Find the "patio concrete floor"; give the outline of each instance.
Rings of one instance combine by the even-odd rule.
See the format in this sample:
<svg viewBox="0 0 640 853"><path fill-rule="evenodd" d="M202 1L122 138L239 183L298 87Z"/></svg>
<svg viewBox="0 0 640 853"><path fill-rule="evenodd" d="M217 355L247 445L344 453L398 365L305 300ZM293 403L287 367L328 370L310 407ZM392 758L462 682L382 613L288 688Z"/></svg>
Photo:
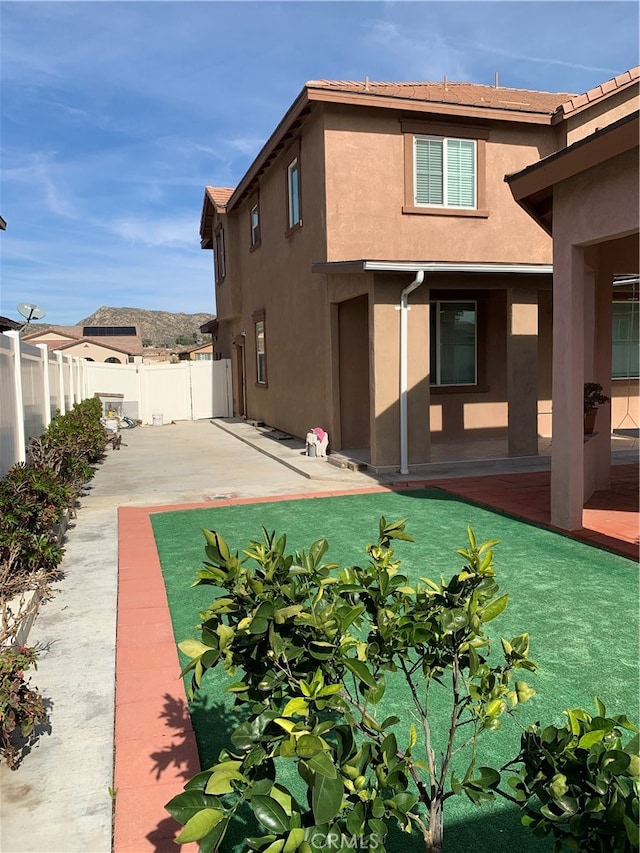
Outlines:
<svg viewBox="0 0 640 853"><path fill-rule="evenodd" d="M149 518L150 512L240 501L271 500L425 485L441 487L474 501L544 525L548 524L548 460L527 461L521 474L513 460L496 459L481 466L482 476L462 477L459 470L434 469L409 478L373 476L304 457L302 444L262 433L242 421L186 422L123 432L122 451L111 451L98 470L67 537L63 577L53 598L43 606L28 641L41 649L39 668L32 680L51 702L51 726L17 772L0 767L0 853L136 853L174 851L176 826L163 806L198 769L194 740L181 681L163 582ZM626 449L614 454L622 464L612 467L612 492L595 494L584 516L585 528L572 535L634 558L638 558L638 451ZM185 853L197 850L194 844L181 846ZM118 789L112 801L108 788Z"/></svg>

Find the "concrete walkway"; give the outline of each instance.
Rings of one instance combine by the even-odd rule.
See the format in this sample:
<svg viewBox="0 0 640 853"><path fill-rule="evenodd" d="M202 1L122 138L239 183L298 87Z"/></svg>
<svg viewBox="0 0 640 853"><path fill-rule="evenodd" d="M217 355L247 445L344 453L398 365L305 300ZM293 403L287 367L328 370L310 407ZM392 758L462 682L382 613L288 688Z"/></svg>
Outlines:
<svg viewBox="0 0 640 853"><path fill-rule="evenodd" d="M271 499L286 496L368 490L391 484L398 474L384 478L337 467L327 460L306 458L302 443L259 431L243 421L184 422L123 432L123 449L109 452L106 461L100 466L67 537L62 579L53 598L43 606L28 641L41 649L40 665L32 680L51 702L51 732L45 734L17 772L0 767L0 853L109 853L112 849L112 801L108 790L113 784L114 700L118 557L118 508L181 507L250 498ZM138 642L130 626L127 632L125 586L129 585L130 605L163 608L161 585L135 587L142 531L133 524L120 554L121 587L119 645L126 637L132 655ZM143 834L144 841L116 843L114 853L142 853L146 850L160 851L170 839L166 827L156 840ZM134 666L118 675L133 696L140 701L146 690ZM131 744L140 733L135 707L130 707L130 717L119 717ZM442 487L447 473L435 469L430 477L402 478L403 482L417 485L428 480ZM128 821L142 823L146 820L132 801ZM511 466L497 461L481 473L499 473ZM123 762L131 768L135 752L127 750ZM127 800L122 794L117 798L118 808L124 814ZM148 510L140 510L140 522L148 526ZM169 636L165 644L175 652L175 645ZM160 802L167 802L163 791L158 791ZM136 522L133 509L127 515Z"/></svg>

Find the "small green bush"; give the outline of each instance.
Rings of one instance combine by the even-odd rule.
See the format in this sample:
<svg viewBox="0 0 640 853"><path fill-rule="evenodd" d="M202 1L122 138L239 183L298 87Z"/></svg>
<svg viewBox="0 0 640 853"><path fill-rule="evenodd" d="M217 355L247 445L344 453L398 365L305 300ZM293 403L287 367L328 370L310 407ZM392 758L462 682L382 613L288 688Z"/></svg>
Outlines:
<svg viewBox="0 0 640 853"><path fill-rule="evenodd" d="M29 679L25 678L25 671L32 667L37 668L35 649L24 647L0 650L0 752L9 767L14 768L18 765L25 748L31 746L38 736L36 726L46 722L48 717L43 698L37 690L29 686ZM20 735L24 740L22 745L16 745L16 735Z"/></svg>

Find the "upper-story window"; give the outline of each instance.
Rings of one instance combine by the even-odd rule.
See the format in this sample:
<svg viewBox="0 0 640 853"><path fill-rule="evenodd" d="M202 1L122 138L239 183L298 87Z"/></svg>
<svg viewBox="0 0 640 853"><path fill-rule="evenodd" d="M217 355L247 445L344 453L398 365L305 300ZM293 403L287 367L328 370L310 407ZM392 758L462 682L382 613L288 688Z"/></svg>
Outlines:
<svg viewBox="0 0 640 853"><path fill-rule="evenodd" d="M223 280L226 274L225 242L224 235L224 230L220 225L215 234L215 248L214 252L215 274L216 283Z"/></svg>
<svg viewBox="0 0 640 853"><path fill-rule="evenodd" d="M489 132L488 127L405 120L401 124L404 140L405 176L403 213L487 218L489 214L486 202L486 161Z"/></svg>
<svg viewBox="0 0 640 853"><path fill-rule="evenodd" d="M414 204L419 205L475 209L477 196L476 183L476 141L471 139L459 139L415 135L414 140Z"/></svg>
<svg viewBox="0 0 640 853"><path fill-rule="evenodd" d="M257 203L250 209L250 224L251 248L256 247L261 243L260 230L260 226L259 207Z"/></svg>
<svg viewBox="0 0 640 853"><path fill-rule="evenodd" d="M300 185L300 178L299 161L296 156L289 164L287 168L287 189L288 211L288 228L291 229L301 224Z"/></svg>

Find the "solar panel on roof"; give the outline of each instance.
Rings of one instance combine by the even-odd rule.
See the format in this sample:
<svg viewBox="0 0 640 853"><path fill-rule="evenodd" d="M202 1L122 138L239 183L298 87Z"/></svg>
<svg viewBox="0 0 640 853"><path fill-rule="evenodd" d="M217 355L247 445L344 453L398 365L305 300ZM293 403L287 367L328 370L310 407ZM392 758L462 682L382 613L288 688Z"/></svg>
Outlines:
<svg viewBox="0 0 640 853"><path fill-rule="evenodd" d="M136 326L94 326L96 327L85 326L83 329L83 336L93 337L104 336L136 336Z"/></svg>

